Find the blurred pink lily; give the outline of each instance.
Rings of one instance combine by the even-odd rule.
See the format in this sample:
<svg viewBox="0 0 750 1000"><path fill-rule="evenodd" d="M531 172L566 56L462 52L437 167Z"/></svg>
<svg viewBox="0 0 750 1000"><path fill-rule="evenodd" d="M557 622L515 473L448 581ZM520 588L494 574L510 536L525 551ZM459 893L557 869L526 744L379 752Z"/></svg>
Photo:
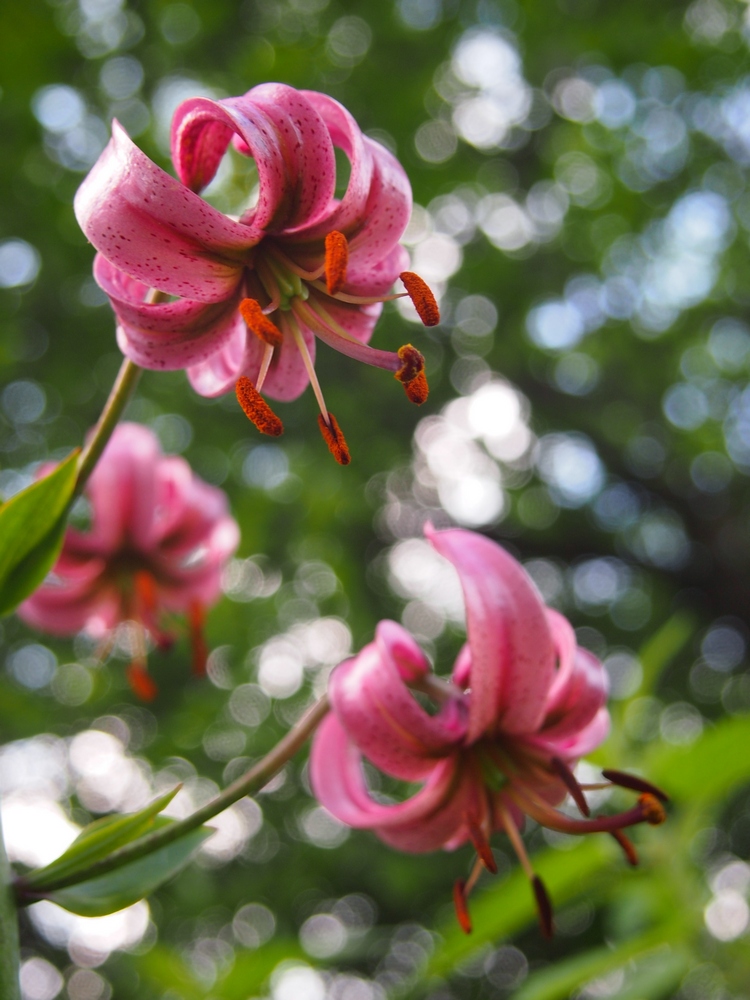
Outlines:
<svg viewBox="0 0 750 1000"><path fill-rule="evenodd" d="M236 387L242 408L263 433L280 434L283 426L259 393L281 401L296 399L311 382L319 405L321 431L335 457L345 465L349 454L335 420L330 417L314 370L315 338L355 359L392 371L413 401L421 404L428 394L422 355L409 344L394 353L367 347L384 300L399 275L427 326L439 322L438 306L424 281L406 269L408 256L398 242L411 212L411 190L404 170L388 150L362 134L351 114L327 95L273 83L257 86L242 96L217 101L196 97L180 104L172 123L172 156L179 181L160 169L134 145L120 125L114 121L112 139L75 195L78 223L98 251L93 273L116 311L118 343L133 362L148 369L185 369L196 392L213 397ZM258 201L236 221L208 205L198 194L212 179L231 140L236 150L255 159L259 181ZM335 148L341 149L352 163L348 186L342 199L334 197L336 179Z"/></svg>
<svg viewBox="0 0 750 1000"><path fill-rule="evenodd" d="M608 832L614 835L633 864L638 857L621 829L641 822L656 823L664 820L664 794L641 778L605 770L610 781L642 793L635 807L626 812L591 819L584 790L608 785L580 786L572 770L579 758L597 747L608 734L607 677L600 661L577 644L572 627L562 615L546 607L526 571L503 548L479 534L459 529L437 531L428 526L425 532L433 547L456 567L465 596L468 640L455 663L451 683L437 678L415 640L396 622L380 622L374 642L335 669L328 684L332 710L317 732L311 755L311 781L316 796L334 816L353 827L373 829L384 842L410 853L455 848L470 840L479 854L468 880L455 883L454 902L463 929L472 930L466 900L483 867L497 871L489 840L495 830L504 830L532 884L544 933L552 934L552 909L544 886L533 870L519 832L526 814L547 828L567 833ZM362 756L386 774L406 782L423 782L423 788L401 803L385 804L370 795L362 767ZM572 818L555 808L570 792L585 819ZM438 710L430 715L408 689L423 691L435 702Z"/></svg>
<svg viewBox="0 0 750 1000"><path fill-rule="evenodd" d="M158 691L146 668L147 632L163 647L170 645L173 637L163 630L160 619L164 612L187 613L193 650L193 670L201 674L205 668L206 649L201 630L206 609L219 599L221 572L239 542L239 527L229 514L226 494L198 478L183 458L163 455L156 434L142 425L124 423L117 426L85 490L91 509L91 525L87 532L68 527L60 557L46 582L18 608L20 617L31 626L55 635L71 635L83 629L102 642L102 651L111 648L115 628L123 622L131 623L129 638L134 657L127 672L132 688L142 699L151 700Z"/></svg>

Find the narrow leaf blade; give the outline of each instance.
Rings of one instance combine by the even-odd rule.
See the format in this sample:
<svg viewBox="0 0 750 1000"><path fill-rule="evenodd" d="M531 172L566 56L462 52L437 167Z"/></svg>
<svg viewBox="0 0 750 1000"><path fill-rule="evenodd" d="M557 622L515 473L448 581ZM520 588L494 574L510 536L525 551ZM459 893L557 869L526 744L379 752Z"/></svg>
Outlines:
<svg viewBox="0 0 750 1000"><path fill-rule="evenodd" d="M61 549L64 536L67 509L75 488L79 451L75 450L50 473L14 496L0 508L0 615L8 614L38 587L54 564Z"/></svg>
<svg viewBox="0 0 750 1000"><path fill-rule="evenodd" d="M51 893L48 898L69 911L84 916L102 916L123 909L148 895L177 874L187 864L203 842L214 833L213 829L203 827L190 832L176 841L148 855L105 875Z"/></svg>
<svg viewBox="0 0 750 1000"><path fill-rule="evenodd" d="M45 884L81 870L146 833L156 817L172 800L179 790L178 786L135 814L106 816L88 825L64 853L52 863L27 875L25 881L31 887L42 889Z"/></svg>

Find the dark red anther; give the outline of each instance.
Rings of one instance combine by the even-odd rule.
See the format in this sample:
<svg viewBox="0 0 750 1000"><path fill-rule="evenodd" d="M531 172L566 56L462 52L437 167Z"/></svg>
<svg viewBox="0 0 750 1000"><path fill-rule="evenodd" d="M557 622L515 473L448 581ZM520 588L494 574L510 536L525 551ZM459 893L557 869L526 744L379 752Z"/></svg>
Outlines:
<svg viewBox="0 0 750 1000"><path fill-rule="evenodd" d="M656 786L642 778L621 771L609 769L603 769L602 772L603 777L614 784L631 790L650 794L654 796L662 802L669 802L669 796Z"/></svg>
<svg viewBox="0 0 750 1000"><path fill-rule="evenodd" d="M582 815L589 817L591 813L582 788L571 770L560 757L551 757L550 763L553 769L558 776L562 780Z"/></svg>
<svg viewBox="0 0 750 1000"><path fill-rule="evenodd" d="M554 932L553 911L550 899L543 883L538 875L533 875L532 884L537 906L540 926L543 936L548 939L552 939Z"/></svg>

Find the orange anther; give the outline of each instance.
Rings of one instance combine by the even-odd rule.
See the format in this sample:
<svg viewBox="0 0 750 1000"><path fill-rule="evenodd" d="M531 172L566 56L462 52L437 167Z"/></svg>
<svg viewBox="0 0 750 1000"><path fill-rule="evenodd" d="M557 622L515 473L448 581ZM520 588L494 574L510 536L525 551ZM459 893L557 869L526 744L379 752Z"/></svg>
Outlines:
<svg viewBox="0 0 750 1000"><path fill-rule="evenodd" d="M145 668L142 662L138 661L134 661L127 668L126 675L131 688L138 698L146 702L150 702L154 700L158 693L158 688L155 682Z"/></svg>
<svg viewBox="0 0 750 1000"><path fill-rule="evenodd" d="M433 293L425 281L414 272L404 271L399 276L405 287L408 294L411 299L420 318L425 326L429 327L437 325L441 319L438 305Z"/></svg>
<svg viewBox="0 0 750 1000"><path fill-rule="evenodd" d="M134 586L136 594L144 609L149 612L154 612L157 607L157 589L156 582L152 574L145 570L139 570L134 577Z"/></svg>
<svg viewBox="0 0 750 1000"><path fill-rule="evenodd" d="M328 422L326 422L321 413L318 417L318 422L321 433L331 453L340 465L348 465L351 459L349 450L342 432L335 417L328 411Z"/></svg>
<svg viewBox="0 0 750 1000"><path fill-rule="evenodd" d="M259 339L273 347L280 347L283 341L283 335L273 322L264 314L260 305L255 299L245 298L240 302L239 310L245 323L250 331L256 335Z"/></svg>
<svg viewBox="0 0 750 1000"><path fill-rule="evenodd" d="M325 241L325 274L328 293L333 296L341 289L346 280L349 251L346 238L340 231L333 231L327 234Z"/></svg>
<svg viewBox="0 0 750 1000"><path fill-rule="evenodd" d="M638 799L645 821L651 825L659 825L666 821L666 811L655 795L648 793L644 793Z"/></svg>
<svg viewBox="0 0 750 1000"><path fill-rule="evenodd" d="M271 436L280 436L283 432L283 425L281 421L273 412L247 376L240 376L235 386L237 399L245 414L261 433Z"/></svg>
<svg viewBox="0 0 750 1000"><path fill-rule="evenodd" d="M426 401L429 393L429 388L424 369L424 356L409 343L398 349L398 355L402 362L401 368L393 376L403 384L408 398L419 406Z"/></svg>
<svg viewBox="0 0 750 1000"><path fill-rule="evenodd" d="M457 918L460 926L466 935L472 933L472 923L468 909L468 905L465 890L465 882L459 878L454 884L453 891L453 900Z"/></svg>

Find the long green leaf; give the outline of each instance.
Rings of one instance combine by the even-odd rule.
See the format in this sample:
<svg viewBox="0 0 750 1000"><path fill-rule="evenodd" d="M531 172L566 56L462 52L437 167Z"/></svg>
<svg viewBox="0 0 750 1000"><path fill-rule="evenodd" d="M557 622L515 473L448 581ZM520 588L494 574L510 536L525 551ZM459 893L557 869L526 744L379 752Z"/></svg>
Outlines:
<svg viewBox="0 0 750 1000"><path fill-rule="evenodd" d="M651 693L662 673L680 652L696 630L697 622L693 616L682 610L676 612L646 641L639 651L638 657L643 669L643 679L637 694L641 695Z"/></svg>
<svg viewBox="0 0 750 1000"><path fill-rule="evenodd" d="M48 898L69 911L84 916L101 916L123 909L148 895L179 872L188 862L203 842L215 832L204 827L192 831L179 839L154 852L127 865L94 879L51 893ZM157 827L174 821L156 817L154 822Z"/></svg>
<svg viewBox="0 0 750 1000"><path fill-rule="evenodd" d="M712 729L706 730L700 738L688 747L660 744L651 752L644 765L644 774L663 787L676 800L711 803L723 799L735 789L750 781L750 714L721 719Z"/></svg>
<svg viewBox="0 0 750 1000"><path fill-rule="evenodd" d="M8 614L38 587L54 564L62 546L67 509L72 497L77 475L78 450L75 450L50 473L14 496L0 508L0 615Z"/></svg>
<svg viewBox="0 0 750 1000"><path fill-rule="evenodd" d="M508 879L472 897L470 906L474 930L470 936L462 933L454 920L438 929L444 943L435 953L427 969L426 976L446 976L485 944L510 936L536 920L536 905L527 879L520 869L516 869ZM535 856L534 861L535 868L543 879L555 906L559 906L588 889L600 874L614 859L615 852L604 838L591 838L567 852L550 849Z"/></svg>
<svg viewBox="0 0 750 1000"><path fill-rule="evenodd" d="M136 814L107 816L95 821L84 828L76 839L62 855L46 867L30 873L25 877L26 885L42 890L45 884L84 869L119 848L145 834L155 818L172 800L179 790L179 786L162 796Z"/></svg>
<svg viewBox="0 0 750 1000"><path fill-rule="evenodd" d="M661 959L666 960L673 957L667 946L673 935L673 927L662 926L615 948L597 948L556 963L531 975L514 997L514 1000L566 1000L574 989L626 965L630 960L645 958L658 950ZM684 969L684 955L679 967Z"/></svg>

